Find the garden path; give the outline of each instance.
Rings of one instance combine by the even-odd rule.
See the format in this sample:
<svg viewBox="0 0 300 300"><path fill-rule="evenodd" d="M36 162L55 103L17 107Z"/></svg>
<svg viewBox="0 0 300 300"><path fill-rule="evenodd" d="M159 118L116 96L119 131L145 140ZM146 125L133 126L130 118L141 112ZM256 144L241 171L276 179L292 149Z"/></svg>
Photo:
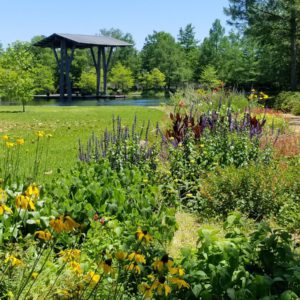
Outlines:
<svg viewBox="0 0 300 300"><path fill-rule="evenodd" d="M291 114L284 114L284 116L287 120L289 122L290 128L296 132L296 133L300 133L300 116L296 116Z"/></svg>
<svg viewBox="0 0 300 300"><path fill-rule="evenodd" d="M173 239L168 248L168 252L170 256L175 258L180 256L180 250L183 248L187 248L196 249L198 237L198 231L201 225L197 221L196 217L193 214L181 211L176 213L176 219L178 226L178 228L174 235Z"/></svg>

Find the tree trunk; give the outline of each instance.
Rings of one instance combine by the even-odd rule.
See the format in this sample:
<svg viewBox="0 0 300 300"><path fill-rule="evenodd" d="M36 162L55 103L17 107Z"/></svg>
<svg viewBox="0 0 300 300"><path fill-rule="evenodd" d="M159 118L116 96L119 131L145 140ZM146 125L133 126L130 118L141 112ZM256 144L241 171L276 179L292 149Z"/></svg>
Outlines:
<svg viewBox="0 0 300 300"><path fill-rule="evenodd" d="M295 9L294 4L290 4L292 5L291 9L290 28L290 45L291 65L291 90L294 91L297 89L297 26L296 13Z"/></svg>

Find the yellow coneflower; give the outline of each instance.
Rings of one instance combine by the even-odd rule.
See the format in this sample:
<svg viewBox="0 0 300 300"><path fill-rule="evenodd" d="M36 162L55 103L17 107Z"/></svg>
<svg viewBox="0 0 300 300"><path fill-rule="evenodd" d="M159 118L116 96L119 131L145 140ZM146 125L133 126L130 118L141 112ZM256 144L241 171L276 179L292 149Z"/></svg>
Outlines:
<svg viewBox="0 0 300 300"><path fill-rule="evenodd" d="M12 148L16 145L12 142L6 142L6 147L8 148Z"/></svg>
<svg viewBox="0 0 300 300"><path fill-rule="evenodd" d="M13 213L11 209L9 207L2 203L0 203L0 216L4 214L6 212L10 214L11 214Z"/></svg>
<svg viewBox="0 0 300 300"><path fill-rule="evenodd" d="M34 280L38 277L39 273L38 272L34 272L31 274L31 278Z"/></svg>
<svg viewBox="0 0 300 300"><path fill-rule="evenodd" d="M138 287L138 288L140 292L144 297L146 299L151 299L153 296L152 288L149 284L145 283L141 283Z"/></svg>
<svg viewBox="0 0 300 300"><path fill-rule="evenodd" d="M184 276L185 274L185 273L184 269L177 267L179 268L172 267L168 269L170 270L169 271L171 275L176 275L178 274L180 276Z"/></svg>
<svg viewBox="0 0 300 300"><path fill-rule="evenodd" d="M81 224L79 224L73 220L70 216L65 216L64 219L64 226L66 231L71 231L81 226L79 225Z"/></svg>
<svg viewBox="0 0 300 300"><path fill-rule="evenodd" d="M0 203L5 203L7 200L7 195L6 191L1 188L0 189Z"/></svg>
<svg viewBox="0 0 300 300"><path fill-rule="evenodd" d="M90 271L86 274L85 279L86 281L93 284L97 284L99 281L101 277L99 277L101 276L92 271Z"/></svg>
<svg viewBox="0 0 300 300"><path fill-rule="evenodd" d="M126 259L127 255L127 253L122 251L117 251L119 252L116 252L115 256L118 260L122 260Z"/></svg>
<svg viewBox="0 0 300 300"><path fill-rule="evenodd" d="M146 264L146 260L144 255L134 252L130 254L129 253L128 258L130 261L134 261L133 260L137 263Z"/></svg>
<svg viewBox="0 0 300 300"><path fill-rule="evenodd" d="M137 264L133 263L132 263L125 267L126 270L135 272L135 273L139 274L141 273L141 269Z"/></svg>
<svg viewBox="0 0 300 300"><path fill-rule="evenodd" d="M52 219L49 223L51 227L52 227L54 231L58 233L62 232L65 228L64 226L63 217L61 216L55 219Z"/></svg>
<svg viewBox="0 0 300 300"><path fill-rule="evenodd" d="M109 258L109 259L104 260L101 264L102 270L103 268L104 273L109 274L111 271L112 273L112 259Z"/></svg>
<svg viewBox="0 0 300 300"><path fill-rule="evenodd" d="M148 243L153 239L151 235L149 234L147 230L143 230L140 228L138 228L136 232L136 236L139 241L143 241L147 243Z"/></svg>
<svg viewBox="0 0 300 300"><path fill-rule="evenodd" d="M29 197L36 198L38 198L40 193L39 190L39 188L34 184L32 184L28 186L25 192L25 195Z"/></svg>
<svg viewBox="0 0 300 300"><path fill-rule="evenodd" d="M184 288L190 288L190 285L184 280L179 278L173 277L171 277L167 280L171 283L177 285L177 286L179 289Z"/></svg>
<svg viewBox="0 0 300 300"><path fill-rule="evenodd" d="M52 236L50 232L46 231L38 230L40 231L36 231L34 234L34 236L35 236L39 239L41 240L48 241L52 238Z"/></svg>
<svg viewBox="0 0 300 300"><path fill-rule="evenodd" d="M34 209L35 211L35 206L32 200L27 196L25 196L21 194L18 194L16 198L16 206L17 208L28 209L28 208L33 211Z"/></svg>
<svg viewBox="0 0 300 300"><path fill-rule="evenodd" d="M156 260L153 264L153 268L156 270L161 271L166 267L169 271L171 269L174 263L173 260L169 259L169 258L168 254L165 254L160 260Z"/></svg>
<svg viewBox="0 0 300 300"><path fill-rule="evenodd" d="M80 276L83 272L79 263L75 261L71 261L69 264L70 267L73 272L78 276Z"/></svg>
<svg viewBox="0 0 300 300"><path fill-rule="evenodd" d="M43 131L37 131L36 134L37 137L40 138L44 137L45 136L45 132Z"/></svg>
<svg viewBox="0 0 300 300"><path fill-rule="evenodd" d="M67 262L68 261L78 260L80 257L80 253L82 252L78 249L68 249L66 250L62 250L59 252L59 256L61 257L63 261Z"/></svg>
<svg viewBox="0 0 300 300"><path fill-rule="evenodd" d="M22 138L18 138L20 139L16 139L16 144L19 145L23 145L25 142L26 141Z"/></svg>
<svg viewBox="0 0 300 300"><path fill-rule="evenodd" d="M11 267L19 266L23 264L23 262L19 259L12 255L9 255L4 261L4 263L10 263L11 265Z"/></svg>
<svg viewBox="0 0 300 300"><path fill-rule="evenodd" d="M166 283L166 278L163 276L162 276L152 284L152 289L156 291L158 295L163 295L164 293L166 297L167 296L171 293L171 287Z"/></svg>

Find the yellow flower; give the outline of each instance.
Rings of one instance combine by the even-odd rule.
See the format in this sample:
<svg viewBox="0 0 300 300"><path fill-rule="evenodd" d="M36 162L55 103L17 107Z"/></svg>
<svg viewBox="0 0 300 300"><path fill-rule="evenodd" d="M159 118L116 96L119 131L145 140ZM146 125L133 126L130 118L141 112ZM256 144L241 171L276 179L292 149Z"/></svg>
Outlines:
<svg viewBox="0 0 300 300"><path fill-rule="evenodd" d="M79 225L81 224L79 224L73 220L70 216L65 216L64 219L64 226L66 231L71 231L81 226Z"/></svg>
<svg viewBox="0 0 300 300"><path fill-rule="evenodd" d="M15 147L14 146L15 144L11 142L6 142L6 147L9 148Z"/></svg>
<svg viewBox="0 0 300 300"><path fill-rule="evenodd" d="M19 266L23 264L23 262L15 257L16 256L11 255L7 257L4 261L4 263L10 263L12 267L17 266Z"/></svg>
<svg viewBox="0 0 300 300"><path fill-rule="evenodd" d="M63 217L64 216L60 216L56 219L52 219L49 224L57 233L64 231L68 232L71 231L76 228L80 227L80 224L76 223L71 217L67 216Z"/></svg>
<svg viewBox="0 0 300 300"><path fill-rule="evenodd" d="M184 276L185 274L185 273L184 269L180 268L169 268L169 270L170 274L174 275L178 274L180 276Z"/></svg>
<svg viewBox="0 0 300 300"><path fill-rule="evenodd" d="M19 145L23 145L25 142L23 138L20 138L16 140L16 144Z"/></svg>
<svg viewBox="0 0 300 300"><path fill-rule="evenodd" d="M169 270L171 269L174 263L173 260L170 260L168 254L165 254L161 259L156 261L153 263L153 267L155 270L162 271L165 267Z"/></svg>
<svg viewBox="0 0 300 300"><path fill-rule="evenodd" d="M7 200L7 195L6 191L1 188L0 189L0 203L5 203Z"/></svg>
<svg viewBox="0 0 300 300"><path fill-rule="evenodd" d="M81 273L83 272L79 263L75 261L71 261L69 264L70 267L75 274L79 276L79 275L83 274Z"/></svg>
<svg viewBox="0 0 300 300"><path fill-rule="evenodd" d="M35 207L33 201L27 196L26 196L19 194L16 198L16 206L17 208L28 209L28 206L30 210L35 210Z"/></svg>
<svg viewBox="0 0 300 300"><path fill-rule="evenodd" d="M89 271L85 277L85 280L89 282L89 283L96 284L98 283L100 279L100 275L96 274L94 273L96 272L90 271Z"/></svg>
<svg viewBox="0 0 300 300"><path fill-rule="evenodd" d="M38 272L34 272L31 274L31 278L34 280L38 277L39 273Z"/></svg>
<svg viewBox="0 0 300 300"><path fill-rule="evenodd" d="M14 299L14 295L12 291L8 291L7 293L7 297L10 299Z"/></svg>
<svg viewBox="0 0 300 300"><path fill-rule="evenodd" d="M149 284L145 283L141 283L138 287L138 288L140 292L141 293L142 293L145 298L151 299L153 297L152 288Z"/></svg>
<svg viewBox="0 0 300 300"><path fill-rule="evenodd" d="M127 253L122 251L117 251L119 252L116 252L115 256L118 260L122 260L126 259L127 255Z"/></svg>
<svg viewBox="0 0 300 300"><path fill-rule="evenodd" d="M109 274L112 270L112 259L106 259L105 261L101 263L101 266L104 272L104 273Z"/></svg>
<svg viewBox="0 0 300 300"><path fill-rule="evenodd" d="M34 236L35 236L40 239L45 241L49 241L52 237L51 233L47 231L46 231L38 230L40 231L36 231L34 234Z"/></svg>
<svg viewBox="0 0 300 300"><path fill-rule="evenodd" d="M188 198L193 198L193 194L189 193L187 193L186 196Z"/></svg>
<svg viewBox="0 0 300 300"><path fill-rule="evenodd" d="M41 138L45 136L45 132L43 131L37 131L36 134L38 138Z"/></svg>
<svg viewBox="0 0 300 300"><path fill-rule="evenodd" d="M141 272L141 270L139 266L133 263L130 264L126 267L124 268L129 271L133 271L138 274L142 273Z"/></svg>
<svg viewBox="0 0 300 300"><path fill-rule="evenodd" d="M185 280L178 278L172 277L168 279L170 283L177 285L177 286L179 289L184 287L185 288L190 288L190 286Z"/></svg>
<svg viewBox="0 0 300 300"><path fill-rule="evenodd" d="M71 299L72 295L69 290L65 289L60 289L56 290L55 294L62 297L67 297L67 299Z"/></svg>
<svg viewBox="0 0 300 300"><path fill-rule="evenodd" d="M136 236L139 241L146 241L144 242L148 243L152 240L152 236L146 231L148 230L141 230L141 228L138 228L136 232Z"/></svg>
<svg viewBox="0 0 300 300"><path fill-rule="evenodd" d="M10 214L12 214L12 210L7 206L5 204L1 204L0 202L0 216L4 214L4 212L6 212Z"/></svg>
<svg viewBox="0 0 300 300"><path fill-rule="evenodd" d="M162 277L161 277L153 283L152 288L154 290L156 290L158 295L163 295L164 293L166 297L167 296L171 293L171 287L167 284L165 283L166 279L163 275Z"/></svg>
<svg viewBox="0 0 300 300"><path fill-rule="evenodd" d="M25 192L25 195L29 197L36 198L40 197L39 196L39 191L38 187L34 184L33 184L29 186L28 186Z"/></svg>
<svg viewBox="0 0 300 300"><path fill-rule="evenodd" d="M61 216L56 219L52 219L49 224L50 224L50 225L54 230L55 231L58 233L62 232L65 229L63 221L63 217Z"/></svg>
<svg viewBox="0 0 300 300"><path fill-rule="evenodd" d="M7 135L3 135L2 138L2 140L6 141L9 140L9 136Z"/></svg>
<svg viewBox="0 0 300 300"><path fill-rule="evenodd" d="M82 252L78 249L69 249L65 250L61 250L59 253L60 257L62 257L63 261L68 262L66 261L77 260L80 258L80 253Z"/></svg>
<svg viewBox="0 0 300 300"><path fill-rule="evenodd" d="M135 252L134 252L130 254L129 254L128 258L130 261L134 261L133 260L137 263L146 264L145 256Z"/></svg>

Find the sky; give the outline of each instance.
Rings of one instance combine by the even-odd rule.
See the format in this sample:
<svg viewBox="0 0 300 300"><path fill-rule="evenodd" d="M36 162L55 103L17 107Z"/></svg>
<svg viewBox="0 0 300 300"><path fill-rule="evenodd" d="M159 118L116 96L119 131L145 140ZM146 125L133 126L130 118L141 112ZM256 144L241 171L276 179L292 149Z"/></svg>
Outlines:
<svg viewBox="0 0 300 300"><path fill-rule="evenodd" d="M146 36L153 33L153 31L162 31L169 32L176 38L180 28L185 26L190 23L194 26L197 40L202 41L208 34L213 22L217 18L221 20L222 25L226 27L226 17L223 12L223 7L228 6L228 0L0 0L0 42L5 48L9 44L17 40L24 41L30 41L33 36L39 35L43 35L47 36L56 33L90 34L93 35L99 33L100 29L118 28L124 33L131 33L135 41L137 49L141 50L145 41Z"/></svg>

